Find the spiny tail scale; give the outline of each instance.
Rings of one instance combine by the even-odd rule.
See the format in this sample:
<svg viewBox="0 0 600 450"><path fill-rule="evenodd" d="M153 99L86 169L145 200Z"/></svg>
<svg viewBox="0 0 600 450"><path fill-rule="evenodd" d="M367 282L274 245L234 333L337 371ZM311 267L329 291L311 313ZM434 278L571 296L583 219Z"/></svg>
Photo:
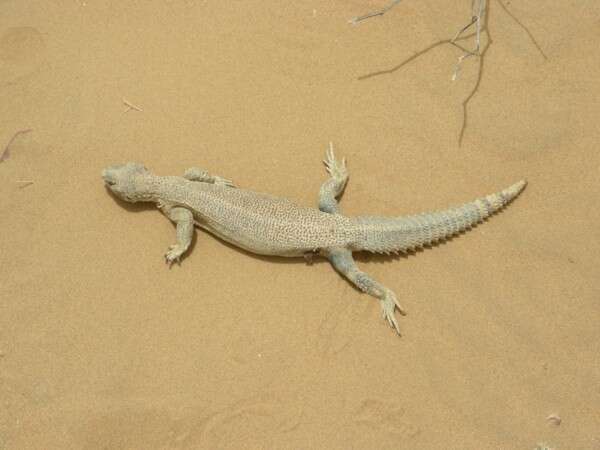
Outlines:
<svg viewBox="0 0 600 450"><path fill-rule="evenodd" d="M354 219L359 230L360 240L354 245L355 249L382 253L403 252L412 250L453 236L476 225L505 206L521 192L526 185L526 181L519 181L503 191L483 197L469 203L442 211L421 214L394 218L373 216L361 216Z"/></svg>

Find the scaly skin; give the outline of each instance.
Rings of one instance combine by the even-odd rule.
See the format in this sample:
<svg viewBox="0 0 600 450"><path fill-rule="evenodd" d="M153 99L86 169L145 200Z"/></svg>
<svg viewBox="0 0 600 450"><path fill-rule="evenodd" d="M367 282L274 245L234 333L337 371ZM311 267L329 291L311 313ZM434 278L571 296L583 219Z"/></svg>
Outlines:
<svg viewBox="0 0 600 450"><path fill-rule="evenodd" d="M324 162L331 177L321 187L319 194L319 209L301 206L284 199L261 193L235 188L230 181L197 168L187 169L183 177L174 176L162 177L151 174L142 164L130 163L106 168L102 173L106 186L121 199L131 202L154 202L165 215L177 225L177 242L171 246L165 256L168 265L178 261L190 246L195 226L203 228L238 247L257 254L296 257L317 253L329 259L335 269L363 291L381 300L383 316L399 334L399 327L394 314L395 307L403 311L394 293L358 269L352 257L353 251L389 252L404 252L445 239L472 227L503 207L519 194L526 184L521 181L502 191L445 211L396 218L359 216L349 217L341 215L336 198L340 196L348 180L345 161L337 162L330 147Z"/></svg>

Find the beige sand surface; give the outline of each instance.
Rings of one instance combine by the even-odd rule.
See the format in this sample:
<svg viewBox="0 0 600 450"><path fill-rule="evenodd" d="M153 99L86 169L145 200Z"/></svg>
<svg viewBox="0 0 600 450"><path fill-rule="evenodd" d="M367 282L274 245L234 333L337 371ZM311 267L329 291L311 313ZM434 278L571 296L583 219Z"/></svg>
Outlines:
<svg viewBox="0 0 600 450"><path fill-rule="evenodd" d="M600 211L600 4L596 1L503 1L519 26L495 0L490 3L489 26L493 41L485 56L480 86L469 104L463 143L458 145L463 103L477 80L477 61L467 61L457 82L450 80L459 50L441 44L390 73L360 78L393 68L440 40L447 39L467 20L470 1L405 1L387 15L351 27L347 19L386 4L381 0L314 1L0 0L0 151L18 130L33 129L12 141L10 157L0 164L0 448L14 449L382 448L391 449L532 449L540 442L560 450L600 449ZM152 208L123 209L106 191L98 174L104 166L135 159L162 174L176 174L195 164L233 180L241 186L285 196L312 205L325 174L320 162L329 141L348 159L351 179L342 204L346 214L404 214L454 205L527 177L530 186L513 205L474 231L431 249L395 259L361 256L360 266L395 290L410 314L401 320L401 339L381 321L378 302L354 289L326 264L253 257L202 233L181 266L168 271L161 256L174 239L173 225ZM559 427L545 419L553 413L562 418ZM123 99L143 110L128 110Z"/></svg>

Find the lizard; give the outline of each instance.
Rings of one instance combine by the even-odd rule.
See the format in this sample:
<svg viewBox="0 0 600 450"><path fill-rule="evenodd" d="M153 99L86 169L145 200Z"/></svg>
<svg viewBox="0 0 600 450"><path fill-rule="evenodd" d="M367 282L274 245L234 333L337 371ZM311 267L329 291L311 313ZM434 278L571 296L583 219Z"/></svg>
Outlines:
<svg viewBox="0 0 600 450"><path fill-rule="evenodd" d="M349 176L345 158L338 161L330 144L324 162L329 177L319 189L318 208L303 206L284 198L238 188L229 180L195 167L186 170L182 176L156 176L142 164L133 162L107 167L101 172L105 185L117 197L128 202L152 202L176 227L176 243L170 246L165 255L169 267L175 262L179 263L191 244L195 227L199 227L240 248L256 254L289 257L297 257L319 255L328 259L334 269L362 291L380 300L382 316L399 335L400 329L394 311L406 315L394 292L358 268L353 258L353 252L365 251L377 253L406 253L450 238L476 225L505 206L525 188L526 181L522 180L501 191L446 210L399 217L361 216L350 217L341 213L338 201L346 186Z"/></svg>

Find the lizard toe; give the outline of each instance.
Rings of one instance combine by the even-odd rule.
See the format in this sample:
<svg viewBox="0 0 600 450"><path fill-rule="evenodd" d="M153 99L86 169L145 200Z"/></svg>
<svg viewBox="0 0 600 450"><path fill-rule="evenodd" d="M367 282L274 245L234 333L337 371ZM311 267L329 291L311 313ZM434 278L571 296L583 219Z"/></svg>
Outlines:
<svg viewBox="0 0 600 450"><path fill-rule="evenodd" d="M388 291L381 300L382 315L388 322L391 327L394 328L397 333L400 334L400 328L394 313L397 307L401 313L405 314L404 310L400 307L394 292Z"/></svg>

